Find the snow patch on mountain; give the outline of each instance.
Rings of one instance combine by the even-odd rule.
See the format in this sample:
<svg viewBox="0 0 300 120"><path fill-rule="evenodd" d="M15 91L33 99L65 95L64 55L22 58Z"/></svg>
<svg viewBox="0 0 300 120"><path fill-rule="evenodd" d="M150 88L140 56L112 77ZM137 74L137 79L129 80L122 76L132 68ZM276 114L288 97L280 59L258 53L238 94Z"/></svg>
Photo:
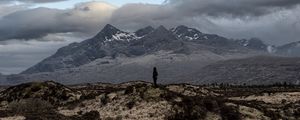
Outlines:
<svg viewBox="0 0 300 120"><path fill-rule="evenodd" d="M175 28L173 28L172 27L171 32L179 38L180 38L192 41L193 40L198 40L203 34L199 31L193 28L189 28L185 26L182 25Z"/></svg>
<svg viewBox="0 0 300 120"><path fill-rule="evenodd" d="M125 41L130 42L132 40L136 40L141 38L142 37L138 37L133 33L129 33L118 31L116 34L112 35L112 37L111 38L105 37L105 41L103 42L107 42L116 41L114 40L119 41Z"/></svg>

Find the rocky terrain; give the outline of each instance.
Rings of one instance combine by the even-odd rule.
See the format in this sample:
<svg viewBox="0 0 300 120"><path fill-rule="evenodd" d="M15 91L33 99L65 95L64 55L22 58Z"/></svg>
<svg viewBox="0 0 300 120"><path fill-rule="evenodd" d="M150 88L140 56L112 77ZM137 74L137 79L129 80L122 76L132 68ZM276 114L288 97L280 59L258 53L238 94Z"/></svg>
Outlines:
<svg viewBox="0 0 300 120"><path fill-rule="evenodd" d="M267 86L241 86L219 85L200 86L185 84L179 84L159 85L159 87L154 87L151 83L139 81L119 84L108 84L102 83L86 84L82 84L66 86L60 84L52 81L45 82L32 82L10 87L5 90L0 92L0 120L7 120L17 119L21 120L26 119L31 120L35 119L42 120L54 120L52 119L66 120L135 120L193 120L256 120L260 119L267 120L283 119L296 120L300 118L300 100L300 90L298 86L281 85Z"/></svg>

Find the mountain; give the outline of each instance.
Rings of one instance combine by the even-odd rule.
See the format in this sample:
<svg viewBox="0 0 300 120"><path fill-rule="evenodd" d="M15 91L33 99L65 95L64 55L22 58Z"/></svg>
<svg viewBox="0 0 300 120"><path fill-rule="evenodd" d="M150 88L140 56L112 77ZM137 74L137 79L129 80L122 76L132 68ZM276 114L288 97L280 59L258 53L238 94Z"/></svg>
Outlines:
<svg viewBox="0 0 300 120"><path fill-rule="evenodd" d="M6 76L0 73L0 83L1 85L5 84L6 80Z"/></svg>
<svg viewBox="0 0 300 120"><path fill-rule="evenodd" d="M300 57L300 41L296 42L295 42L280 46L276 48L276 53L279 54L286 56L292 56L296 57L294 56Z"/></svg>
<svg viewBox="0 0 300 120"><path fill-rule="evenodd" d="M172 28L171 30L175 36L182 40L187 41L188 41L200 44L216 47L223 48L231 48L239 47L238 44L235 44L234 41L227 39L227 38L212 34L206 34L199 31L197 29L191 28L182 25L175 28Z"/></svg>
<svg viewBox="0 0 300 120"><path fill-rule="evenodd" d="M181 25L175 28L172 28L171 30L174 34L175 35L179 38L185 40L206 40L204 36L204 33L201 32L196 29L192 28L187 28L189 27Z"/></svg>
<svg viewBox="0 0 300 120"><path fill-rule="evenodd" d="M268 51L268 45L267 45L261 40L257 38L252 38L250 39L246 40L248 39L236 40L236 42L240 45L246 47L250 49L265 51Z"/></svg>
<svg viewBox="0 0 300 120"><path fill-rule="evenodd" d="M300 71L300 58L279 57L269 56L258 56L254 57L239 59L235 59L223 61L218 62L204 67L199 71L195 72L192 79L193 83L200 84L222 83L239 84L244 84L244 83L248 85L253 84L257 85L266 84L284 83L283 82L294 84L300 84L299 77L300 79L299 69ZM186 76L181 79L187 79L191 76Z"/></svg>
<svg viewBox="0 0 300 120"><path fill-rule="evenodd" d="M73 43L65 47L61 48L53 55L47 58L41 62L25 71L21 73L24 74L28 74L40 72L53 72L58 69L78 67L79 66L90 62L95 60L99 58L110 57L115 57L119 55L125 54L125 55L130 57L131 53L127 53L127 51L123 51L126 47L126 45L130 42L128 41L133 41L139 38L135 34L124 32L118 29L113 26L108 24L94 37L90 39L84 41L80 43Z"/></svg>
<svg viewBox="0 0 300 120"><path fill-rule="evenodd" d="M29 74L43 72L54 72L55 70L72 68L80 66L91 62L97 59L107 57L111 58L115 58L119 56L124 56L128 57L139 56L143 55L148 54L162 50L173 51L177 50L188 51L187 45L192 43L183 43L187 41L200 44L212 46L216 49L227 47L231 49L234 49L238 47L234 42L225 38L216 35L204 34L195 29L186 27L184 26L180 26L171 31L167 30L165 27L161 26L156 29L154 29L150 26L139 30L134 33L130 33L122 31L118 29L113 26L108 24L94 37L90 39L84 41L80 43L73 43L65 47L61 48L53 55L47 58L41 62L21 73L24 74ZM192 34L195 38L191 38Z"/></svg>
<svg viewBox="0 0 300 120"><path fill-rule="evenodd" d="M154 29L150 26L140 29L135 32L125 32L120 30L113 26L108 24L95 36L79 43L74 43L59 49L56 53L30 68L20 74L8 76L6 81L11 84L20 83L33 80L54 80L66 84L70 84L86 82L104 82L117 83L134 80L142 80L151 81L152 68L155 66L159 68L160 77L162 83L168 83L185 82L177 77L190 74L200 70L205 66L221 60L225 60L237 58L243 58L251 56L269 54L265 51L260 49L251 49L238 43L235 41L218 35L202 33L196 29L187 27L182 25L169 30L162 26Z"/></svg>
<svg viewBox="0 0 300 120"><path fill-rule="evenodd" d="M21 73L24 74L28 74L42 72L53 72L59 69L72 68L80 66L93 61L97 59L106 57L113 58L120 56L125 56L129 57L134 56L138 56L155 51L159 50L170 49L179 45L179 44L172 41L177 39L166 29L162 26L153 31L150 26L140 30L135 33L130 33L124 32L118 29L113 26L108 24L94 37L80 43L74 43L60 49L53 55L44 60L31 68ZM166 46L170 44L172 46ZM160 45L160 47L157 46Z"/></svg>
<svg viewBox="0 0 300 120"><path fill-rule="evenodd" d="M146 27L136 31L135 34L136 35L139 37L142 37L150 33L155 30L152 26L148 26Z"/></svg>

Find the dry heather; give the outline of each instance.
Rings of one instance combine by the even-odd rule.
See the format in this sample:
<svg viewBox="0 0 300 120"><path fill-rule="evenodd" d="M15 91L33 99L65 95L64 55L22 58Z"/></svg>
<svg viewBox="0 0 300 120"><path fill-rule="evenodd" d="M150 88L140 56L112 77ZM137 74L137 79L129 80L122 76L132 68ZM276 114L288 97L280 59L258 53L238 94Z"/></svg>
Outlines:
<svg viewBox="0 0 300 120"><path fill-rule="evenodd" d="M33 119L50 120L54 119L65 120L139 120L228 120L272 120L283 119L296 120L300 118L300 89L296 87L276 87L272 86L266 87L249 87L245 86L241 87L233 86L199 86L184 84L162 85L158 87L153 87L151 83L141 82L131 82L120 84L108 84L100 83L75 85L67 87L54 82L44 82L40 83L28 83L8 88L0 93L0 119L6 120L15 119Z"/></svg>

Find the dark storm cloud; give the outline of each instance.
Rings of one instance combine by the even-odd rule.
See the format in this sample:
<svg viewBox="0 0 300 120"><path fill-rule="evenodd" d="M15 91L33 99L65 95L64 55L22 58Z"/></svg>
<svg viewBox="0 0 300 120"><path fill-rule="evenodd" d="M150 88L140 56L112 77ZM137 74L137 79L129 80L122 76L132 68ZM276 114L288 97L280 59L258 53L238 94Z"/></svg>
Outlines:
<svg viewBox="0 0 300 120"><path fill-rule="evenodd" d="M38 3L42 3L55 2L64 1L68 1L66 0L19 0L17 1L25 2L29 2Z"/></svg>
<svg viewBox="0 0 300 120"><path fill-rule="evenodd" d="M39 8L20 11L4 16L0 20L0 40L18 39L22 39L26 40L28 39L39 38L51 33L55 33L78 32L83 32L88 33L95 30L100 28L104 21L106 22L112 11L113 11L114 7L108 4L99 2L89 2L87 3L78 4L74 9L63 10L46 8Z"/></svg>
<svg viewBox="0 0 300 120"><path fill-rule="evenodd" d="M158 25L164 25L168 27L173 27L179 25L185 25L197 28L203 32L218 34L230 38L245 38L258 37L271 44L282 44L295 41L299 41L300 36L298 33L300 28L299 24L300 14L300 7L299 9L300 0L169 0L162 5L140 4L130 4L123 6L115 11L112 16L110 22L124 29L135 29L149 25L157 26Z"/></svg>
<svg viewBox="0 0 300 120"><path fill-rule="evenodd" d="M188 17L184 14L179 14L180 10L178 10L172 6L168 4L164 5L141 4L128 4L121 7L114 11L109 22L123 29L135 30L146 26L149 25L156 27L160 25L163 25L170 28L175 26L182 25L186 25L190 26L197 27L202 24L211 25L209 26L214 26L207 18L200 16L192 16Z"/></svg>
<svg viewBox="0 0 300 120"><path fill-rule="evenodd" d="M0 72L5 74L18 73L34 65L39 62L43 59L50 56L50 55L55 53L57 49L67 45L73 42L79 42L83 40L89 38L86 36L78 36L77 33L58 33L56 34L50 34L44 37L36 39L32 39L27 41L14 40L4 41L0 41ZM49 42L44 42L44 41L48 41Z"/></svg>
<svg viewBox="0 0 300 120"><path fill-rule="evenodd" d="M1 0L0 3L4 3L15 2L21 2L36 3L46 3L55 2L66 1L68 0Z"/></svg>
<svg viewBox="0 0 300 120"><path fill-rule="evenodd" d="M29 7L26 5L17 5L9 6L4 4L0 4L0 20L2 16L4 16L8 15L17 11L25 10Z"/></svg>
<svg viewBox="0 0 300 120"><path fill-rule="evenodd" d="M62 11L58 10L43 8L38 8L38 9L22 11L11 14L3 17L0 21L0 31L1 37L0 35L0 40L11 39L25 39L41 37L45 35L54 31L63 32L67 32L67 28L57 29L55 28L59 26L53 25L56 21L55 18L60 14L62 14ZM52 16L53 17L48 17L48 16Z"/></svg>
<svg viewBox="0 0 300 120"><path fill-rule="evenodd" d="M196 28L203 32L221 35L230 38L246 38L257 37L269 43L278 45L296 41L300 41L300 9L299 4L300 0L168 0L163 5L143 4L129 4L116 8L107 4L99 2L93 2L78 4L72 9L63 10L44 8L29 9L29 7L23 6L8 6L0 4L0 72L7 73L17 73L35 64L39 61L55 52L59 48L72 42L83 40L90 37L101 29L105 24L109 23L114 25L119 28L132 31L145 26L151 25L155 27L161 25L168 27L174 27L180 25L185 25ZM31 3L36 2L55 2L52 0L42 1L40 0L31 0ZM65 38L70 32L72 37ZM83 39L81 34L89 36ZM0 2L4 3L4 1L0 0ZM12 0L4 0L7 2Z"/></svg>
<svg viewBox="0 0 300 120"><path fill-rule="evenodd" d="M236 19L236 18L245 20L250 19L257 19L260 17L275 13L279 11L289 10L293 10L300 4L300 0L168 0L162 5L140 4L128 4L123 6L115 11L111 18L111 22L124 28L137 28L144 25L157 25L162 24L168 26L172 26L180 24L184 24L199 27L199 23L203 27L204 24L212 25L212 27L215 27L208 19L213 17L215 19Z"/></svg>
<svg viewBox="0 0 300 120"><path fill-rule="evenodd" d="M204 14L210 16L221 17L228 16L235 17L256 16L260 16L272 13L279 10L292 8L300 4L300 0L168 0L168 3L171 5L181 13L187 15L200 15Z"/></svg>
<svg viewBox="0 0 300 120"><path fill-rule="evenodd" d="M204 32L219 34L228 37L236 38L249 37L259 37L269 42L275 41L277 43L283 39L281 38L287 38L289 39L284 41L296 41L299 36L293 32L299 32L299 26L297 22L299 18L298 8L300 0L168 0L163 5L143 4L128 4L116 9L109 5L103 3L95 2L85 3L77 5L74 9L66 10L62 10L43 8L32 9L13 13L0 18L0 40L15 39L29 39L42 37L50 33L81 32L95 34L103 26L108 23L114 24L122 29L129 30L134 30L149 25L155 26L164 25L167 27L173 27L181 24L197 28ZM292 32L282 34L282 32L278 38L280 31L285 31L287 30ZM261 33L268 33L268 37L264 34ZM281 11L288 11L288 15L287 13ZM294 24L292 28L289 27Z"/></svg>

